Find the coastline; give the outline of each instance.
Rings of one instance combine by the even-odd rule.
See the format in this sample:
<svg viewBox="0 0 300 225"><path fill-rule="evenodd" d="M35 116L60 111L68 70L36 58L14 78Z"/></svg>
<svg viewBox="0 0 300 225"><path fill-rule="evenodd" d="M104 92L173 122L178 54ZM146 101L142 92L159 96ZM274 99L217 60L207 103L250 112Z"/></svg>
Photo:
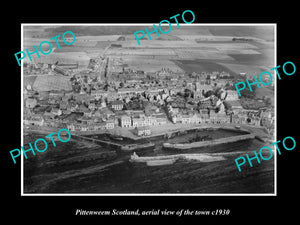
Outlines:
<svg viewBox="0 0 300 225"><path fill-rule="evenodd" d="M201 143L196 142L188 144L164 143L164 147L173 147L176 149L186 149L226 143L229 142L254 138L258 139L259 141L266 142L266 140L270 139L270 135L266 132L264 127L257 127L253 126L243 125L236 129L236 124L224 124L220 125L212 124L183 124L186 126L182 126L182 124L166 124L168 125L153 127L154 133L153 131L151 135L147 136L138 137L131 133L130 129L126 129L122 128L112 130L108 132L97 132L93 131L83 132L71 132L73 138L90 141L101 145L107 147L113 147L119 150L123 150L132 148L133 151L139 148L139 146L145 145L144 141L149 143L149 139L156 138L162 138L169 137L175 134L179 135L182 133L193 130L210 129L220 129L245 133L244 135L239 135L240 137L235 136L231 137L217 139L209 141L201 141ZM106 134L113 134L118 131L118 135L123 138L127 138L129 140L134 143L128 144L111 140L102 140L99 138L96 139L88 136L89 135ZM60 128L46 127L35 127L31 126L30 129L24 130L24 133L30 134L31 133L48 134L56 131Z"/></svg>

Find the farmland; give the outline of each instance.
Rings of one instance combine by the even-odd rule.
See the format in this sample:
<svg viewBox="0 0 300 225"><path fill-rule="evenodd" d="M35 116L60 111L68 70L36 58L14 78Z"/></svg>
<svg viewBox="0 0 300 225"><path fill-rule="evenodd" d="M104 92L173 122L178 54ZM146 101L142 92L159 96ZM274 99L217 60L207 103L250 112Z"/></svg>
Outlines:
<svg viewBox="0 0 300 225"><path fill-rule="evenodd" d="M148 72L155 72L160 70L164 67L176 72L199 73L203 72L222 71L228 72L234 76L239 76L240 73L247 73L248 78L274 67L274 30L272 26L186 26L180 28L174 27L171 33L167 34L162 34L158 37L152 33L152 41L147 37L141 41L141 45L138 45L132 33L145 28L140 26L105 26L79 27L75 26L55 27L47 26L44 31L36 27L25 27L24 47L32 50L32 45L38 45L41 41L48 40L52 37L67 30L72 30L76 36L76 40L74 44L70 46L65 45L60 39L61 49L54 48L52 53L46 56L41 54L40 59L33 55L34 61L39 62L54 63L58 61L61 63L78 63L80 68L86 68L90 59L101 55L110 58L109 62L110 72L117 72L122 71L123 64L132 69ZM263 87L257 94L273 94L273 90L263 90ZM52 40L53 47L56 47L54 40ZM42 79L50 79L40 77L38 83ZM107 51L103 51L108 47Z"/></svg>

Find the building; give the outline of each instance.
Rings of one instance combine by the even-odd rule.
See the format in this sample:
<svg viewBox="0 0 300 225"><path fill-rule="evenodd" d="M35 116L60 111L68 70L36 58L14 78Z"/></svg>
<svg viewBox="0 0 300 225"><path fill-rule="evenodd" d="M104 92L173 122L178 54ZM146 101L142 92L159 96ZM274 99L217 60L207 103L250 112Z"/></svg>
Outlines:
<svg viewBox="0 0 300 225"><path fill-rule="evenodd" d="M111 106L114 110L119 111L117 110L122 110L123 108L123 104L124 106L123 101L117 100L111 102Z"/></svg>
<svg viewBox="0 0 300 225"><path fill-rule="evenodd" d="M114 124L115 124L113 119L110 119L106 121L106 129L114 129Z"/></svg>
<svg viewBox="0 0 300 225"><path fill-rule="evenodd" d="M98 100L102 98L107 97L108 94L109 93L103 90L91 90L91 96L93 99L97 99Z"/></svg>
<svg viewBox="0 0 300 225"><path fill-rule="evenodd" d="M247 124L247 117L239 115L232 115L231 119L231 123L238 124Z"/></svg>
<svg viewBox="0 0 300 225"><path fill-rule="evenodd" d="M212 107L212 102L210 97L203 99L199 101L198 106L199 109L207 109L211 107Z"/></svg>
<svg viewBox="0 0 300 225"><path fill-rule="evenodd" d="M44 120L42 116L40 115L32 115L34 116L26 117L25 116L24 120L25 125L30 125L43 126L45 121Z"/></svg>
<svg viewBox="0 0 300 225"><path fill-rule="evenodd" d="M97 109L97 107L95 103L90 103L88 107L89 109L93 111Z"/></svg>
<svg viewBox="0 0 300 225"><path fill-rule="evenodd" d="M141 127L145 125L144 122L144 118L137 117L133 117L132 120L132 127Z"/></svg>
<svg viewBox="0 0 300 225"><path fill-rule="evenodd" d="M234 100L236 101L230 100L232 101L224 101L225 107L231 109L232 112L237 113L243 110L243 108L239 100Z"/></svg>
<svg viewBox="0 0 300 225"><path fill-rule="evenodd" d="M66 101L61 101L59 104L59 108L62 110L66 110L68 106L68 102Z"/></svg>
<svg viewBox="0 0 300 225"><path fill-rule="evenodd" d="M229 78L232 76L227 72L222 71L219 75L219 78Z"/></svg>
<svg viewBox="0 0 300 225"><path fill-rule="evenodd" d="M62 113L61 109L57 108L52 108L51 111L51 113L57 116L63 115L62 114Z"/></svg>
<svg viewBox="0 0 300 225"><path fill-rule="evenodd" d="M239 99L238 94L236 90L227 90L226 93L227 93L226 98L225 100L230 101L240 100Z"/></svg>
<svg viewBox="0 0 300 225"><path fill-rule="evenodd" d="M74 102L69 102L67 106L67 110L72 111L70 112L74 112L77 111L79 107L78 104L77 104Z"/></svg>
<svg viewBox="0 0 300 225"><path fill-rule="evenodd" d="M83 94L74 94L74 99L79 103L89 103L91 100L91 96L90 96L85 93L81 93Z"/></svg>
<svg viewBox="0 0 300 225"><path fill-rule="evenodd" d="M189 122L189 115L181 115L181 123L186 124L190 123Z"/></svg>
<svg viewBox="0 0 300 225"><path fill-rule="evenodd" d="M130 88L119 88L117 92L118 97L122 97L123 98L127 96L130 97L138 95L136 94L141 94L145 91L144 89Z"/></svg>
<svg viewBox="0 0 300 225"><path fill-rule="evenodd" d="M216 80L218 75L219 75L219 73L214 71L210 74L210 79L212 80Z"/></svg>
<svg viewBox="0 0 300 225"><path fill-rule="evenodd" d="M136 132L134 133L138 136L147 136L151 135L151 130L149 126L144 126L140 127L136 127L134 131Z"/></svg>
<svg viewBox="0 0 300 225"><path fill-rule="evenodd" d="M110 108L104 107L103 108L99 108L95 111L93 115L96 117L103 118L110 118L110 117L115 115L116 114L109 109Z"/></svg>
<svg viewBox="0 0 300 225"><path fill-rule="evenodd" d="M210 123L218 124L229 123L230 123L231 119L230 121L230 116L228 116L224 113L215 113L214 109L213 111L212 109L210 112Z"/></svg>
<svg viewBox="0 0 300 225"><path fill-rule="evenodd" d="M132 121L130 116L124 115L122 117L121 115L120 122L120 126L122 127L126 127L128 128L132 126Z"/></svg>
<svg viewBox="0 0 300 225"><path fill-rule="evenodd" d="M190 124L201 123L201 118L199 114L194 113L190 113L190 114L177 115L176 119L172 117L172 120L174 123L174 119L175 119L176 123L177 122L180 122L184 124Z"/></svg>
<svg viewBox="0 0 300 225"><path fill-rule="evenodd" d="M84 104L80 104L78 108L77 107L77 111L83 113L88 113L86 114L90 113L90 111Z"/></svg>
<svg viewBox="0 0 300 225"><path fill-rule="evenodd" d="M203 123L208 123L210 122L210 118L209 111L208 109L200 109L199 111L202 124Z"/></svg>
<svg viewBox="0 0 300 225"><path fill-rule="evenodd" d="M164 115L155 115L156 119L156 124L154 125L163 125L167 123L167 117Z"/></svg>
<svg viewBox="0 0 300 225"><path fill-rule="evenodd" d="M261 119L258 117L248 117L247 120L247 124L249 125L256 126L260 126L261 124Z"/></svg>

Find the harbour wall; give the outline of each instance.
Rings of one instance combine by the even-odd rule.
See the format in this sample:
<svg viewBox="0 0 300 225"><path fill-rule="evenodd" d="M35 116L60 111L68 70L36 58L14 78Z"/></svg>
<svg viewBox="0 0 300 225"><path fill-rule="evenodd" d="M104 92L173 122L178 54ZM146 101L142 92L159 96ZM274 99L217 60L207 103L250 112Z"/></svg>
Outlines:
<svg viewBox="0 0 300 225"><path fill-rule="evenodd" d="M140 163L152 161L167 160L174 160L181 159L192 160L196 160L204 162L218 161L226 159L222 156L216 156L208 154L200 153L193 154L178 154L170 155L152 156L148 156L144 157L134 156L131 157L130 162L136 162Z"/></svg>
<svg viewBox="0 0 300 225"><path fill-rule="evenodd" d="M167 148L179 150L183 150L195 148L203 147L221 144L230 143L239 141L244 140L256 138L254 134L244 134L246 135L241 135L229 137L206 141L196 142L184 144L178 144L164 143L162 147Z"/></svg>
<svg viewBox="0 0 300 225"><path fill-rule="evenodd" d="M73 138L80 140L89 141L102 145L100 146L109 147L111 148L112 147L119 150L121 149L122 145L115 143L107 141L91 138L77 135L72 134L72 138Z"/></svg>

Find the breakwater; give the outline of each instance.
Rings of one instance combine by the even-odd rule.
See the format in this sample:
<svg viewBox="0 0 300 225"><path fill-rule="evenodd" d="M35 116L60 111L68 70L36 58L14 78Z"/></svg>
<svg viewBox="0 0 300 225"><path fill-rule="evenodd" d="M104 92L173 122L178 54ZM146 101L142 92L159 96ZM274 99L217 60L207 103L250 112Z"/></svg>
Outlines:
<svg viewBox="0 0 300 225"><path fill-rule="evenodd" d="M187 127L184 129L175 129L171 131L145 137L140 137L136 140L122 135L119 135L129 141L122 141L104 140L101 138L88 137L84 135L76 134L72 134L72 138L73 137L80 140L90 141L98 144L102 146L117 150L128 152L134 151L140 149L144 149L153 148L155 142L160 140L167 139L171 138L172 139L189 133L194 131L203 130L222 130L226 131L239 133L241 135L235 135L231 137L227 137L219 138L207 141L203 141L190 143L186 143L180 144L176 143L164 143L163 146L166 149L178 149L182 150L191 148L202 147L220 144L233 142L254 138L254 134L250 134L248 130L242 129L238 129L231 127L210 126L206 126L198 127Z"/></svg>
<svg viewBox="0 0 300 225"><path fill-rule="evenodd" d="M99 140L101 139L96 139L88 137L76 135L72 134L72 138L80 140L89 141L99 144L102 146L112 148L114 148L118 150L121 150L122 146L121 144L115 143L109 141Z"/></svg>
<svg viewBox="0 0 300 225"><path fill-rule="evenodd" d="M178 154L170 155L152 156L140 157L135 154L131 155L130 161L133 162L140 162L140 163L152 161L167 160L172 160L182 159L191 160L195 160L203 162L208 162L224 160L226 159L222 156L214 156L210 154L199 153L195 153L193 154Z"/></svg>
<svg viewBox="0 0 300 225"><path fill-rule="evenodd" d="M102 140L89 137L82 136L76 135L73 134L72 137L76 138L74 139L89 141L96 143L104 147L107 147L118 151L129 152L140 149L144 149L153 148L154 146L154 144L149 142L150 143L140 143L130 144L126 144L114 143L116 142Z"/></svg>
<svg viewBox="0 0 300 225"><path fill-rule="evenodd" d="M189 149L203 147L215 145L229 143L235 142L243 140L251 139L255 138L255 135L253 134L244 134L246 135L241 135L223 138L221 138L213 140L196 142L184 144L177 144L167 143L163 143L163 147L168 149L183 150L187 150Z"/></svg>

